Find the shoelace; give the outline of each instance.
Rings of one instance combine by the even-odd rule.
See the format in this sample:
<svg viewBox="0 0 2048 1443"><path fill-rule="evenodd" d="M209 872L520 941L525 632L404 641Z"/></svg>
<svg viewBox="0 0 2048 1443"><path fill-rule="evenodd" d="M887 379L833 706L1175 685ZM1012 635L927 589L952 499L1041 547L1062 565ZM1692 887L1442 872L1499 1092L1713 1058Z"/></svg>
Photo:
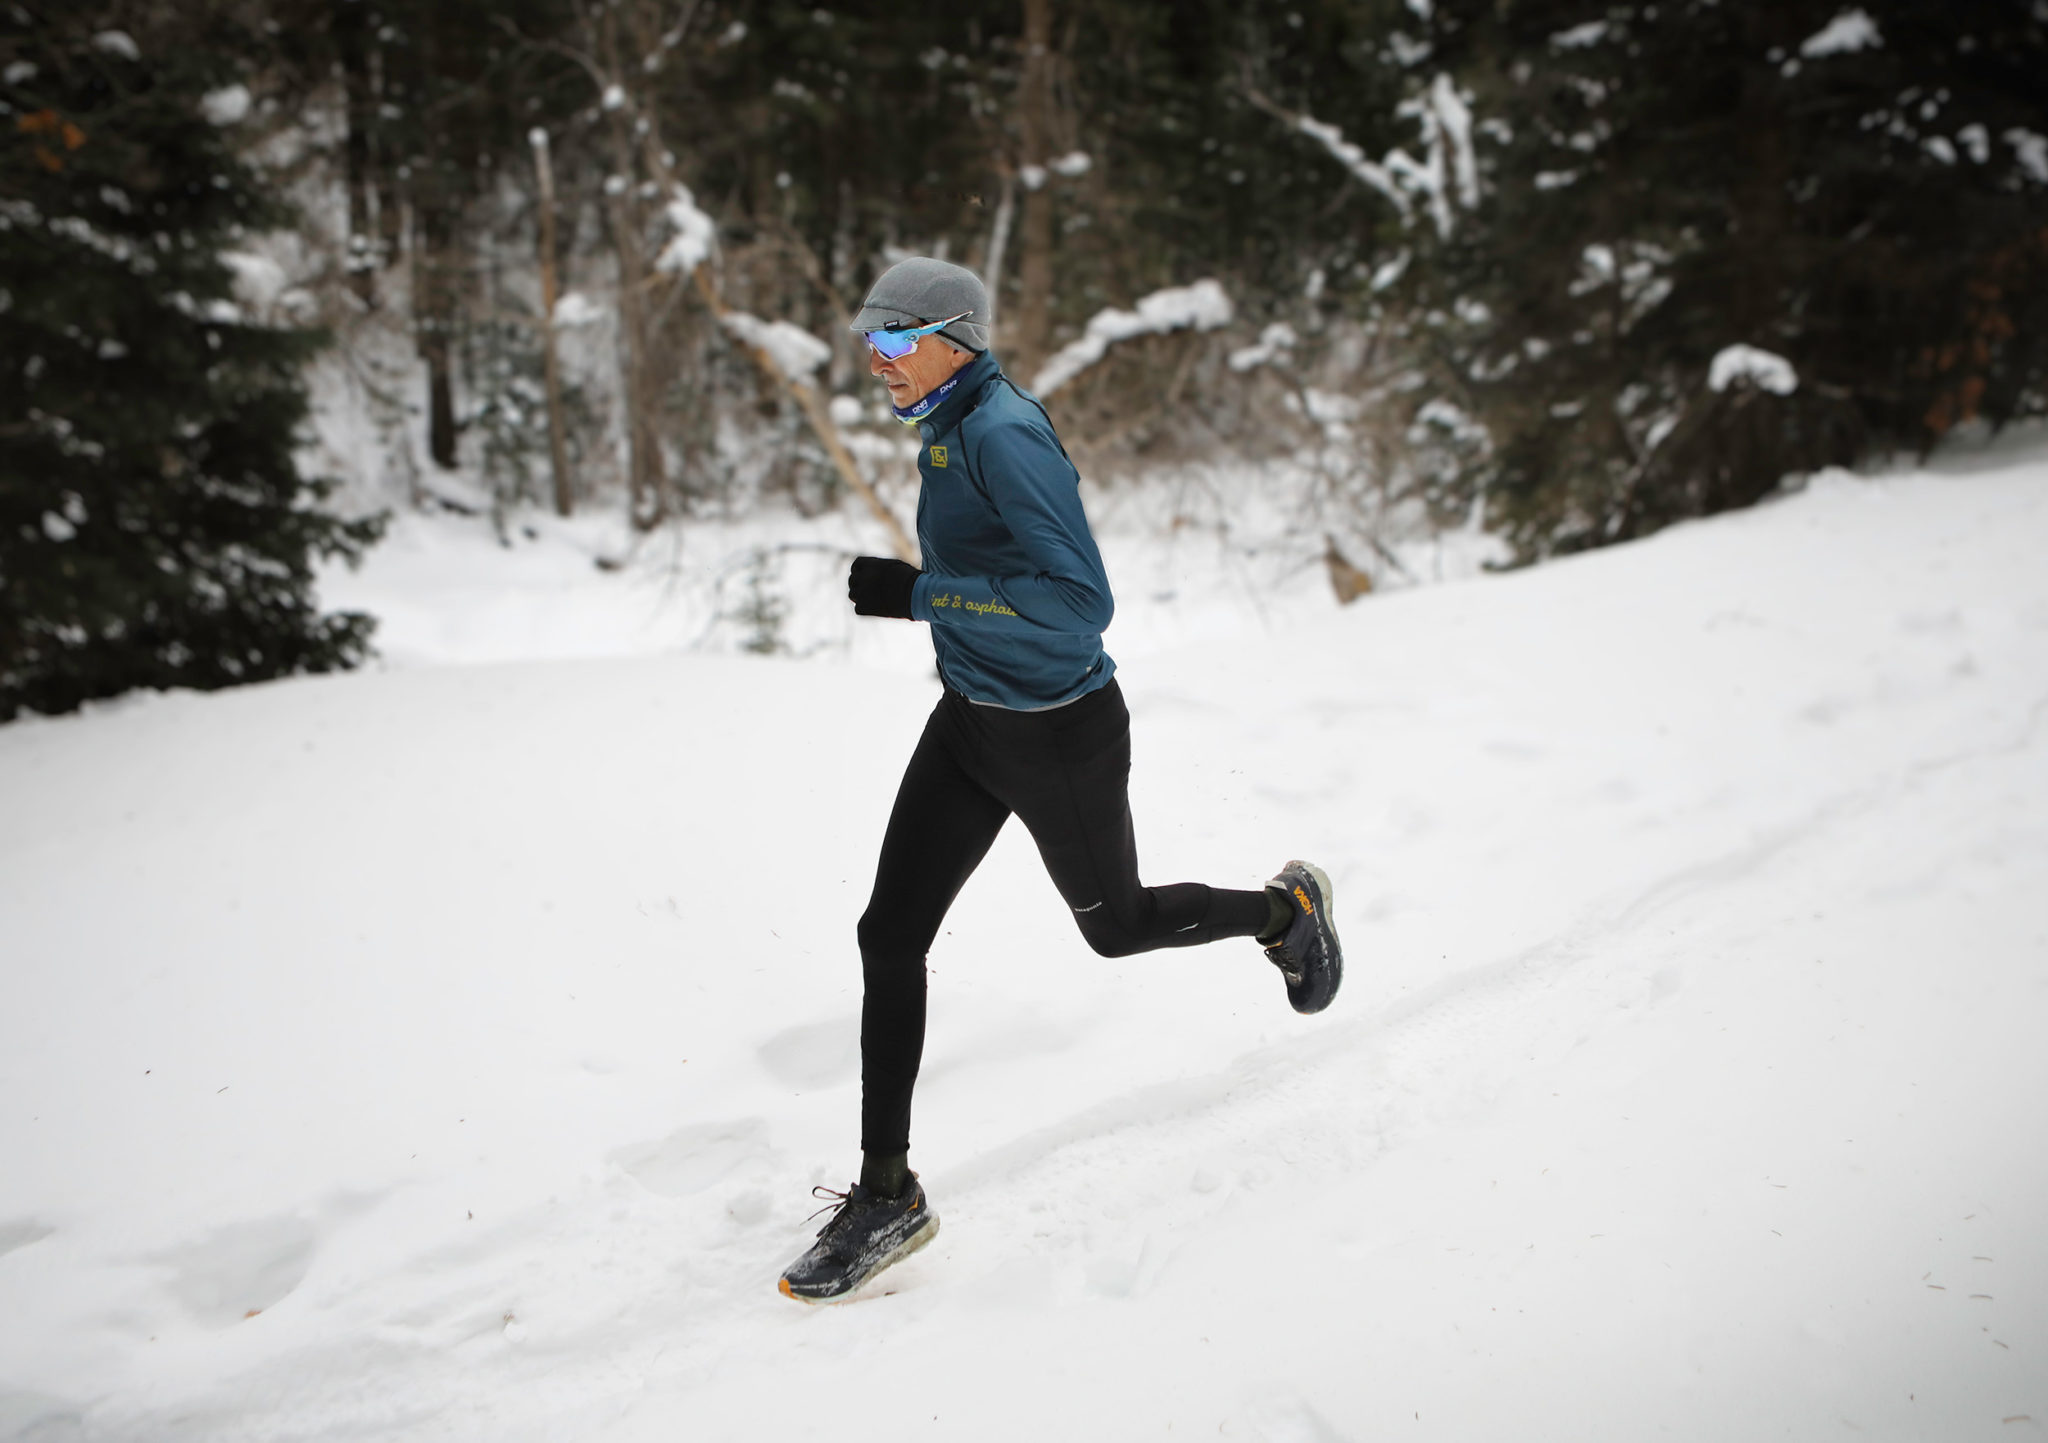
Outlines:
<svg viewBox="0 0 2048 1443"><path fill-rule="evenodd" d="M806 1222L828 1211L836 1213L852 1201L850 1188L847 1192L836 1191L819 1185L812 1189L813 1197L832 1199L806 1218Z"/></svg>

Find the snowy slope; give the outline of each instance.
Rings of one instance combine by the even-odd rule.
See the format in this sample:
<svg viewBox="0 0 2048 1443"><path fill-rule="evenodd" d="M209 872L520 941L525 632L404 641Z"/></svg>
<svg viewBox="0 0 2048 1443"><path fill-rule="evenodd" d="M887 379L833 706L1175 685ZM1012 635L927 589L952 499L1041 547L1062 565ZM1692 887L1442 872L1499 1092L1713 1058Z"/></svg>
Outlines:
<svg viewBox="0 0 2048 1443"><path fill-rule="evenodd" d="M1351 965L1332 1011L1299 1019L1250 944L1105 962L1086 952L1022 835L1005 833L933 953L932 1030L912 1152L945 1228L870 1301L809 1311L776 1296L774 1274L808 1239L809 1186L843 1186L855 1164L857 966L850 945L890 794L934 689L909 669L686 656L413 669L145 700L0 730L0 1098L0 1439L653 1441L811 1436L879 1418L905 1437L1266 1439L2025 1438L2048 1428L2048 898L2048 457L2037 450L1938 475L1824 476L1799 497L1547 568L1383 597L1272 639L1157 653L1123 673L1136 722L1135 807L1148 876L1249 886L1291 854L1329 868Z"/></svg>

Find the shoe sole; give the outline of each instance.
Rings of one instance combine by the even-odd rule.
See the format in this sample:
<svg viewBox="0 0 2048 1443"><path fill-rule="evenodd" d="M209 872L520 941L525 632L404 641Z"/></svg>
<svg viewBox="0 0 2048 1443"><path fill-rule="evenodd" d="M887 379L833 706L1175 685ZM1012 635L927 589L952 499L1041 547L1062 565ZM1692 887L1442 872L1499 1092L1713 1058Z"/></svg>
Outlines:
<svg viewBox="0 0 2048 1443"><path fill-rule="evenodd" d="M828 1296L813 1297L794 1292L786 1277L779 1279L778 1288L782 1295L794 1301L810 1306L833 1305L853 1301L881 1274L890 1267L920 1250L929 1243L939 1230L938 1215L928 1213L928 1221L888 1253L858 1282L843 1292Z"/></svg>
<svg viewBox="0 0 2048 1443"><path fill-rule="evenodd" d="M1333 959L1329 992L1322 1004L1307 1015L1324 1010L1333 1000L1341 986L1343 974L1342 947L1334 925L1334 887L1325 871L1312 863L1302 861L1298 864L1313 878L1321 896L1322 906L1317 929L1325 934L1327 951Z"/></svg>

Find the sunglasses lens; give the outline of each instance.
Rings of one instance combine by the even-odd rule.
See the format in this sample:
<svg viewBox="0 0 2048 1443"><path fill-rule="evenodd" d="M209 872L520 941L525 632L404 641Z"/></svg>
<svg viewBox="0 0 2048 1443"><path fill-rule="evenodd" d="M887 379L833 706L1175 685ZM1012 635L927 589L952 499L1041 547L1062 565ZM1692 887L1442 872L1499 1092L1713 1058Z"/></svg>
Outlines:
<svg viewBox="0 0 2048 1443"><path fill-rule="evenodd" d="M887 360L899 359L915 349L920 338L920 333L914 332L907 333L879 330L866 333L868 342L878 354Z"/></svg>

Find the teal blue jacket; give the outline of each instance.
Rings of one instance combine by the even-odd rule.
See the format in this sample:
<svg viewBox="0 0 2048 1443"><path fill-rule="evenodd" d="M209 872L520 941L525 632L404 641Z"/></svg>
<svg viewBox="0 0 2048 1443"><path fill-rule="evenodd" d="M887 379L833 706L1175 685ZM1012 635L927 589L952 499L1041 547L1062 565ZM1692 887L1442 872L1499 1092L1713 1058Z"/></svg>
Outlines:
<svg viewBox="0 0 2048 1443"><path fill-rule="evenodd" d="M992 353L985 353L958 372L959 384L919 425L921 487L916 520L924 572L913 588L912 617L930 623L941 681L970 700L1017 710L1041 710L1065 704L1108 683L1116 668L1101 646L1114 606L1104 566L1079 498L1079 478L1041 405L1007 378Z"/></svg>

